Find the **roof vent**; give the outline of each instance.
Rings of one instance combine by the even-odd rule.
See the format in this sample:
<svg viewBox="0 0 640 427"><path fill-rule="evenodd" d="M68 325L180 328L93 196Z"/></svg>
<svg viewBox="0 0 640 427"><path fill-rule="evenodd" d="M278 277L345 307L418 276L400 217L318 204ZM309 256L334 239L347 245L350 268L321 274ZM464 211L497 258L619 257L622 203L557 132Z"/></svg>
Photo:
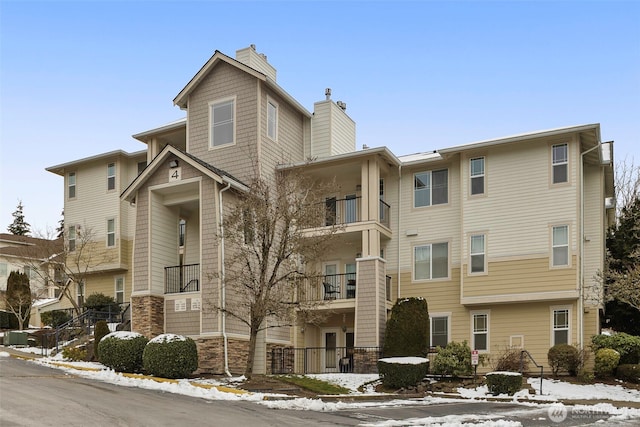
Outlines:
<svg viewBox="0 0 640 427"><path fill-rule="evenodd" d="M342 101L337 101L337 103L336 103L338 106L339 107L344 111L346 111L347 105Z"/></svg>
<svg viewBox="0 0 640 427"><path fill-rule="evenodd" d="M331 98L331 88L326 88L325 90L325 94L326 100L330 100Z"/></svg>

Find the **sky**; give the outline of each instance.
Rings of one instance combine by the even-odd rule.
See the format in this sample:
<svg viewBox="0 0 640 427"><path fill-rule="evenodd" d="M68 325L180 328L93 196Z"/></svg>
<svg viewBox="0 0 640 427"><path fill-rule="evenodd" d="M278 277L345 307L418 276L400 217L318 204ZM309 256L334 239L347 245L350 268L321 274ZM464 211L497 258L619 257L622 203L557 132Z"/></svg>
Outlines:
<svg viewBox="0 0 640 427"><path fill-rule="evenodd" d="M0 232L5 232L20 199L24 206L24 215L33 232L44 234L56 228L63 208L63 178L44 170L48 167L118 149L131 152L147 148L130 136L186 116L172 101L216 50L235 58L235 51L253 44L277 70L277 83L311 112L314 102L323 100L325 88L332 88L332 99L347 103L347 113L356 121L357 146L388 147L396 156L428 151L471 142L567 126L600 123L602 142L614 140L614 160L640 163L640 2L634 1L493 1L422 1L400 2L374 1L235 1L27 1L0 0Z"/></svg>
<svg viewBox="0 0 640 427"><path fill-rule="evenodd" d="M511 397L504 395L497 396L523 405L510 412L498 412L494 414L474 413L472 404L467 414L397 419L384 419L362 422L362 426L389 427L413 426L450 427L454 426L493 427L522 427L521 422L510 420L510 416L520 418L525 407L538 420L555 420L553 425L560 425L566 417L582 419L585 424L593 422L598 425L631 425L640 419L640 409L635 407L640 400L640 391L620 386L597 383L591 384L576 384L554 379L544 379L540 390L540 377L531 377L526 380L536 393L530 396L527 390L522 390ZM483 401L495 397L489 393L486 385L469 388L457 388L455 397L428 395L421 399L349 399L333 401L306 398L278 399L277 395L266 393L231 393L215 387L220 385L235 386L243 377L230 378L231 383L213 379L197 379L189 381L157 382L145 377L126 376L109 369L97 362L72 362L63 360L62 353L33 361L36 363L63 370L74 375L120 386L142 388L212 400L237 400L249 401L276 409L286 409L329 412L383 405L389 407L413 406L458 403L464 398L470 403ZM380 395L371 384L380 378L375 374L338 374L307 375L314 378L339 385L349 390L349 395ZM583 405L565 406L561 400L586 400ZM21 352L41 353L41 348L20 348ZM11 354L0 350L0 362ZM611 404L611 400L621 402L617 407ZM601 423L595 418L603 418ZM552 418L560 415L565 418Z"/></svg>

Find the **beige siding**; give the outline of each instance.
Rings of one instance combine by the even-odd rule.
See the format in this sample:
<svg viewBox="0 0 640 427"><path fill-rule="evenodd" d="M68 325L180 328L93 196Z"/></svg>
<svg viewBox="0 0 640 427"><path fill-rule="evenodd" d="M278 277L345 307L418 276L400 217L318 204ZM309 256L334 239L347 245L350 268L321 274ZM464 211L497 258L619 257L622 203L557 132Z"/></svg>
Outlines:
<svg viewBox="0 0 640 427"><path fill-rule="evenodd" d="M185 294L177 297L173 297L165 299L165 332L190 336L199 335L200 331L200 310L196 310L192 309L192 302L193 298L200 299L199 295ZM178 300L178 305L184 302L185 311L176 311L176 300Z"/></svg>
<svg viewBox="0 0 640 427"><path fill-rule="evenodd" d="M314 116L311 121L311 158L320 158L329 157L331 150L330 142L331 136L331 126L330 103L325 101L314 104Z"/></svg>
<svg viewBox="0 0 640 427"><path fill-rule="evenodd" d="M160 295L164 293L164 268L168 266L174 266L178 264L177 255L177 214L175 210L164 205L162 197L153 193L150 196L151 202L150 210L151 214L151 233L150 246L151 250L150 263L150 267L151 289L152 293Z"/></svg>
<svg viewBox="0 0 640 427"><path fill-rule="evenodd" d="M603 301L599 284L596 278L599 271L604 269L605 228L604 219L604 192L602 179L599 166L586 166L584 172L585 185L584 198L584 232L585 236L584 243L584 272L583 277L585 289L585 302L590 305L602 305Z"/></svg>
<svg viewBox="0 0 640 427"><path fill-rule="evenodd" d="M330 100L327 100L314 103L314 115L311 121L312 131L312 138L311 142L312 156L320 158L340 154L347 153L355 151L355 123L336 103Z"/></svg>

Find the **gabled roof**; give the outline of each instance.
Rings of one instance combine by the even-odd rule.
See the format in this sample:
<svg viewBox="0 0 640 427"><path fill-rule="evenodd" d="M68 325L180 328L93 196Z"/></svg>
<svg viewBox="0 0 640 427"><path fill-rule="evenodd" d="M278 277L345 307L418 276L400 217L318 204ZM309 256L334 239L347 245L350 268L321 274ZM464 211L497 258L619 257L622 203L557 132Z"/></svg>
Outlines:
<svg viewBox="0 0 640 427"><path fill-rule="evenodd" d="M241 191L247 191L247 186L227 172L205 162L200 159L173 146L167 145L152 161L144 170L141 174L136 177L133 181L123 192L120 197L123 200L132 201L135 197L136 192L170 155L174 155L184 162L190 165L217 182L229 184L233 187Z"/></svg>
<svg viewBox="0 0 640 427"><path fill-rule="evenodd" d="M4 233L0 233L0 255L3 256L21 258L42 259L58 255L63 252L63 240L60 238L53 240L16 235Z"/></svg>
<svg viewBox="0 0 640 427"><path fill-rule="evenodd" d="M312 114L275 82L264 74L228 56L217 50L216 50L213 55L201 68L195 75L173 100L174 105L178 106L182 109L186 109L188 97L206 76L220 63L226 63L250 75L263 82L275 92L286 100L303 115L310 118Z"/></svg>

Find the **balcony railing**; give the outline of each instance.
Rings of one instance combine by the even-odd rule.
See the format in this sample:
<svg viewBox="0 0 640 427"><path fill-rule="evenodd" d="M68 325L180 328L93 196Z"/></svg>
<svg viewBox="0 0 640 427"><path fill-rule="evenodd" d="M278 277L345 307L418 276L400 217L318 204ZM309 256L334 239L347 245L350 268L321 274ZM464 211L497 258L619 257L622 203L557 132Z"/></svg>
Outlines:
<svg viewBox="0 0 640 427"><path fill-rule="evenodd" d="M344 274L326 275L311 278L306 280L300 290L299 299L301 301L339 300L342 299L351 299L355 298L356 288L356 273L348 273Z"/></svg>
<svg viewBox="0 0 640 427"><path fill-rule="evenodd" d="M377 373L377 360L382 357L382 350L378 347L309 347L305 348L276 348L271 351L271 374L293 374L344 373Z"/></svg>
<svg viewBox="0 0 640 427"><path fill-rule="evenodd" d="M325 201L326 213L324 226L351 224L362 221L362 206L361 197L352 196L343 199L327 198ZM386 226L390 227L390 206L382 200L379 201L380 206L379 221Z"/></svg>
<svg viewBox="0 0 640 427"><path fill-rule="evenodd" d="M165 293L195 292L200 290L199 283L200 276L199 269L199 264L191 264L187 265L173 266L165 267Z"/></svg>

